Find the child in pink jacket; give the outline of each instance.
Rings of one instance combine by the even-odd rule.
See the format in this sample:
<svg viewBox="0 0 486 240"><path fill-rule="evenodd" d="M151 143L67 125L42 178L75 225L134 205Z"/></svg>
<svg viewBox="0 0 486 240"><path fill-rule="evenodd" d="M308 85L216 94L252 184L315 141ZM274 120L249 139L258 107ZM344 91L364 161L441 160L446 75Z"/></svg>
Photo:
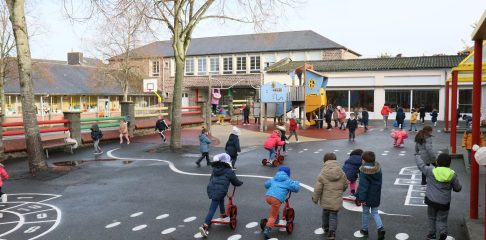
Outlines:
<svg viewBox="0 0 486 240"><path fill-rule="evenodd" d="M404 139L408 138L408 133L406 131L402 130L393 130L391 134L391 136L394 140L394 147L403 147L404 141Z"/></svg>
<svg viewBox="0 0 486 240"><path fill-rule="evenodd" d="M7 171L5 169L4 165L0 163L0 196L2 200L3 203L7 202L7 194L5 194L2 192L3 182L4 181L8 180L9 177Z"/></svg>
<svg viewBox="0 0 486 240"><path fill-rule="evenodd" d="M278 146L283 146L285 143L285 141L282 141L281 138L280 134L281 134L279 130L274 130L267 140L264 143L264 147L268 152L269 150L269 160L273 160L275 156L276 152L275 147Z"/></svg>

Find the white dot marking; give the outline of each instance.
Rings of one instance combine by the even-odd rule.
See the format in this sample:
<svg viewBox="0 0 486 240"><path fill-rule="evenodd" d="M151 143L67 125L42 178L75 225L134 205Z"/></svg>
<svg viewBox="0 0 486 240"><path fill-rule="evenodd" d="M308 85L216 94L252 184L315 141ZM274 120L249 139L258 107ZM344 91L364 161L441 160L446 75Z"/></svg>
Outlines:
<svg viewBox="0 0 486 240"><path fill-rule="evenodd" d="M399 153L405 154L406 152L407 151L402 151Z"/></svg>
<svg viewBox="0 0 486 240"><path fill-rule="evenodd" d="M320 152L315 151L317 152L314 152L314 154L318 154Z"/></svg>
<svg viewBox="0 0 486 240"><path fill-rule="evenodd" d="M143 214L143 212L136 212L138 213L134 213L131 215L129 216L133 218L134 217L135 217L139 216Z"/></svg>
<svg viewBox="0 0 486 240"><path fill-rule="evenodd" d="M164 235L169 234L175 231L177 229L175 228L169 228L164 230L160 233Z"/></svg>
<svg viewBox="0 0 486 240"><path fill-rule="evenodd" d="M131 230L134 231L138 231L143 229L147 227L147 225L140 225L135 227Z"/></svg>
<svg viewBox="0 0 486 240"><path fill-rule="evenodd" d="M241 239L242 235L237 234L232 236L231 236L227 239L230 240L237 240Z"/></svg>
<svg viewBox="0 0 486 240"><path fill-rule="evenodd" d="M191 217L189 217L183 220L183 222L188 223L188 222L192 222L192 221L196 220L197 217L193 216Z"/></svg>
<svg viewBox="0 0 486 240"><path fill-rule="evenodd" d="M247 228L252 228L258 226L258 223L256 222L251 222L247 224L246 227Z"/></svg>
<svg viewBox="0 0 486 240"><path fill-rule="evenodd" d="M387 156L389 154L386 153L384 153L380 155L384 156Z"/></svg>
<svg viewBox="0 0 486 240"><path fill-rule="evenodd" d="M337 149L333 150L336 152L339 152L339 150Z"/></svg>
<svg viewBox="0 0 486 240"><path fill-rule="evenodd" d="M395 238L398 240L405 240L409 239L409 235L405 233L400 233L396 234Z"/></svg>
<svg viewBox="0 0 486 240"><path fill-rule="evenodd" d="M309 150L305 148L306 149L302 149L305 151Z"/></svg>
<svg viewBox="0 0 486 240"><path fill-rule="evenodd" d="M158 220L163 219L169 217L169 214L162 214L164 215L157 216L156 219Z"/></svg>
<svg viewBox="0 0 486 240"><path fill-rule="evenodd" d="M115 227L121 224L120 222L116 222L109 224L104 227L107 228L107 229Z"/></svg>
<svg viewBox="0 0 486 240"><path fill-rule="evenodd" d="M405 156L405 154L398 154L401 156Z"/></svg>
<svg viewBox="0 0 486 240"><path fill-rule="evenodd" d="M324 234L324 229L323 228L319 228L314 231L314 232L316 235L320 235Z"/></svg>
<svg viewBox="0 0 486 240"><path fill-rule="evenodd" d="M387 150L385 150L384 153L389 153L389 151Z"/></svg>

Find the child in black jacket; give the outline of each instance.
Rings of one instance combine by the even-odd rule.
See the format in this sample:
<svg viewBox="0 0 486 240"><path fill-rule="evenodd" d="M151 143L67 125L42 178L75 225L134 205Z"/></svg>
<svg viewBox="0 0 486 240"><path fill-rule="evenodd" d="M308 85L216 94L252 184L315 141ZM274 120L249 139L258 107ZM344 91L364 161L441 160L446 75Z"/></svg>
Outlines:
<svg viewBox="0 0 486 240"><path fill-rule="evenodd" d="M101 148L99 147L99 143L103 136L102 132L97 124L93 124L91 128L91 137L93 141L94 144L95 154L102 154L103 152Z"/></svg>
<svg viewBox="0 0 486 240"><path fill-rule="evenodd" d="M349 141L355 141L355 131L358 126L358 123L356 119L355 113L351 113L349 118L346 124L346 128L348 128L349 132Z"/></svg>

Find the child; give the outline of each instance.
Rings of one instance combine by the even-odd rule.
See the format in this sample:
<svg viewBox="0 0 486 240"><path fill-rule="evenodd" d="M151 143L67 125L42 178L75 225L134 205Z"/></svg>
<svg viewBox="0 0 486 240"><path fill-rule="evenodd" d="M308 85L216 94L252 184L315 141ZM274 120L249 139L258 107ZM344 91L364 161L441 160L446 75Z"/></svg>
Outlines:
<svg viewBox="0 0 486 240"><path fill-rule="evenodd" d="M396 120L398 127L398 128L403 129L404 125L404 121L406 117L406 116L404 112L403 108L399 107L397 110L396 116Z"/></svg>
<svg viewBox="0 0 486 240"><path fill-rule="evenodd" d="M231 157L231 159L233 170L237 170L235 166L238 154L238 152L242 152L241 151L239 140L239 135L241 134L240 129L235 126L233 126L232 132L229 137L228 141L226 142L225 149L226 153Z"/></svg>
<svg viewBox="0 0 486 240"><path fill-rule="evenodd" d="M312 200L316 205L320 199L321 208L323 208L322 217L322 227L327 234L328 232L327 239L332 240L336 239L336 233L338 222L338 212L342 206L343 198L343 193L347 187L346 177L344 173L340 168L339 164L336 160L336 155L333 153L327 153L324 157L324 165L316 181L312 198Z"/></svg>
<svg viewBox="0 0 486 240"><path fill-rule="evenodd" d="M7 194L6 194L2 192L3 182L4 181L8 180L9 178L7 171L5 169L4 165L0 163L0 195L2 203L6 203L7 201Z"/></svg>
<svg viewBox="0 0 486 240"><path fill-rule="evenodd" d="M370 211L377 226L377 230L378 240L385 240L385 232L383 224L378 211L379 204L380 206L382 182L382 172L379 163L375 161L375 153L370 151L365 151L362 156L363 164L360 168L359 179L360 179L358 188L357 199L363 203L362 208L363 208L362 217L362 225L360 232L363 236L368 236L369 218Z"/></svg>
<svg viewBox="0 0 486 240"><path fill-rule="evenodd" d="M91 128L91 137L93 141L94 144L95 154L102 154L103 152L99 146L99 143L103 136L102 132L97 124L93 124Z"/></svg>
<svg viewBox="0 0 486 240"><path fill-rule="evenodd" d="M469 129L471 125L472 121L472 117L465 114L462 116L462 120L464 120L466 124L466 128Z"/></svg>
<svg viewBox="0 0 486 240"><path fill-rule="evenodd" d="M404 139L408 138L408 134L406 131L402 130L394 130L391 132L391 136L394 140L394 142L393 146L396 147L400 147L400 148L404 146Z"/></svg>
<svg viewBox="0 0 486 240"><path fill-rule="evenodd" d="M391 112L392 114L392 111L389 106L385 103L381 110L381 112L380 112L383 117L384 125L385 123L385 129L387 129L388 118L390 114Z"/></svg>
<svg viewBox="0 0 486 240"><path fill-rule="evenodd" d="M365 132L369 131L368 130L369 116L369 114L366 108L363 108L362 113L362 120L364 127Z"/></svg>
<svg viewBox="0 0 486 240"><path fill-rule="evenodd" d="M168 128L168 126L164 119L164 118L161 114L156 122L155 127L155 131L158 131L162 138L164 143L166 142L166 138L164 134L165 130L169 129Z"/></svg>
<svg viewBox="0 0 486 240"><path fill-rule="evenodd" d="M265 227L263 232L265 239L269 239L269 235L276 222L281 204L284 202L289 192L298 192L300 188L299 182L295 181L290 178L291 173L289 168L285 166L281 166L275 176L271 179L265 182L265 188L268 189L266 193L266 202L271 206L271 210L269 214L268 221Z"/></svg>
<svg viewBox="0 0 486 240"><path fill-rule="evenodd" d="M225 109L221 107L219 109L218 119L219 117L217 124L218 122L221 126L222 125L224 124L224 120L226 113Z"/></svg>
<svg viewBox="0 0 486 240"><path fill-rule="evenodd" d="M413 127L415 130L413 131L417 132L417 128L416 126L418 114L415 109L412 109L411 114L410 123L410 127L409 131L412 131Z"/></svg>
<svg viewBox="0 0 486 240"><path fill-rule="evenodd" d="M245 105L243 109L243 117L244 115L243 125L247 125L251 124L249 122L250 109L248 105Z"/></svg>
<svg viewBox="0 0 486 240"><path fill-rule="evenodd" d="M347 128L349 129L349 141L355 141L355 133L357 126L358 128L358 123L356 119L355 118L355 113L351 113L350 116L351 117L347 120L346 127Z"/></svg>
<svg viewBox="0 0 486 240"><path fill-rule="evenodd" d="M128 134L128 128L127 121L125 120L121 120L120 123L119 130L120 136L119 134L120 140L120 144L124 143L123 142L123 138L124 136L127 140L127 144L130 144L130 142Z"/></svg>
<svg viewBox="0 0 486 240"><path fill-rule="evenodd" d="M439 236L439 240L446 240L448 235L447 222L451 199L451 189L455 192L461 192L462 187L457 176L454 171L450 169L451 158L448 154L442 153L437 158L437 167L427 166L426 165L419 154L415 155L416 162L417 166L427 178L428 186L426 190L424 203L428 205L427 213L429 221L429 232L426 239L436 239L436 233L438 230Z"/></svg>
<svg viewBox="0 0 486 240"><path fill-rule="evenodd" d="M426 164L428 166L430 166L430 164L435 164L436 158L435 151L434 153L432 142L432 136L433 130L431 126L424 126L422 130L419 131L415 137L415 152L416 154L420 154L422 159ZM426 176L422 173L422 178L421 185L425 185L427 184L426 180Z"/></svg>
<svg viewBox="0 0 486 240"><path fill-rule="evenodd" d="M347 183L349 184L350 193L353 195L355 194L357 189L356 182L358 178L359 170L362 164L362 158L363 150L359 149L354 149L350 154L350 156L348 160L346 160L343 166L342 170L343 170L345 174L347 179Z"/></svg>
<svg viewBox="0 0 486 240"><path fill-rule="evenodd" d="M289 139L294 135L297 143L298 141L299 143L297 132L296 134L297 127L297 123L295 119L295 117L291 117L293 118L290 118L289 123L289 128L290 134L287 139L287 140L291 140Z"/></svg>
<svg viewBox="0 0 486 240"><path fill-rule="evenodd" d="M244 183L239 180L234 172L231 168L231 159L229 155L225 153L222 153L214 156L212 165L213 169L209 182L207 186L207 192L208 196L211 201L210 207L204 223L199 229L200 232L203 237L207 237L209 233L208 230L211 224L211 221L216 210L219 206L222 217L225 221L229 221L228 216L224 215L225 213L224 199L228 191L229 186L230 182L233 186L240 186Z"/></svg>
<svg viewBox="0 0 486 240"><path fill-rule="evenodd" d="M462 140L462 148L466 149L468 153L468 161L470 167L472 157L472 153L471 153L473 145L472 142L472 131L469 129L465 131ZM482 147L486 146L486 141L481 131L480 136L480 144L479 142L480 147Z"/></svg>
<svg viewBox="0 0 486 240"><path fill-rule="evenodd" d="M438 113L436 109L435 108L431 114L430 113L431 117L431 120L434 125L434 127L435 127L437 123Z"/></svg>
<svg viewBox="0 0 486 240"><path fill-rule="evenodd" d="M420 116L420 120L422 123L423 125L425 122L425 117L426 113L425 106L421 105L419 109Z"/></svg>
<svg viewBox="0 0 486 240"><path fill-rule="evenodd" d="M268 152L269 150L269 161L273 161L275 157L276 152L275 147L280 146L282 146L286 143L283 141L281 141L280 132L279 130L274 130L267 140L264 143L264 147Z"/></svg>
<svg viewBox="0 0 486 240"><path fill-rule="evenodd" d="M283 154L287 153L286 152L286 145L288 142L286 136L286 129L284 124L280 124L276 126L276 127L280 132L281 141L284 141L284 145L282 146ZM277 151L277 147L276 145L276 149Z"/></svg>
<svg viewBox="0 0 486 240"><path fill-rule="evenodd" d="M203 127L203 128L200 135L199 134L200 150L202 155L201 156L196 162L196 164L199 168L201 166L200 163L204 157L206 160L207 166L210 166L209 153L209 144L211 144L211 141L208 136L208 131L207 129Z"/></svg>
<svg viewBox="0 0 486 240"><path fill-rule="evenodd" d="M346 111L344 107L341 107L339 111L338 118L339 122L340 126L339 124L339 129L346 130L346 127L344 126L346 118Z"/></svg>
<svg viewBox="0 0 486 240"><path fill-rule="evenodd" d="M334 120L335 125L334 125L336 129L339 125L338 123L339 121L339 113L341 109L341 106L336 106L336 107L333 112L332 116L333 122Z"/></svg>

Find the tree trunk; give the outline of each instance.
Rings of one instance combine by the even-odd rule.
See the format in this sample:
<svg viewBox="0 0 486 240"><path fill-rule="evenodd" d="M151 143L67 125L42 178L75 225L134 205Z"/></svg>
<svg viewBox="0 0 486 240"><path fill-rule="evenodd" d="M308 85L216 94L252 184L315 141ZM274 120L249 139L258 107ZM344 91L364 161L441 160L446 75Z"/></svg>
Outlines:
<svg viewBox="0 0 486 240"><path fill-rule="evenodd" d="M23 122L25 131L25 137L29 162L29 167L32 174L34 174L39 171L44 171L48 169L44 156L36 113L32 79L31 74L32 69L31 56L27 28L25 19L24 4L25 6L24 0L7 0L7 4L10 12L10 19L13 29L16 42L16 46L18 63L20 88L21 93Z"/></svg>
<svg viewBox="0 0 486 240"><path fill-rule="evenodd" d="M175 60L176 64L175 79L173 91L173 96L171 118L171 136L170 145L172 150L182 149L181 133L182 127L181 122L181 116L182 94L182 88L184 76L184 72L185 64L184 59L176 55Z"/></svg>
<svg viewBox="0 0 486 240"><path fill-rule="evenodd" d="M127 71L125 74L124 84L122 84L123 90L123 102L128 102L128 92L129 86L128 88L129 84L128 86L129 78L129 74Z"/></svg>
<svg viewBox="0 0 486 240"><path fill-rule="evenodd" d="M0 116L0 161L4 161L4 155L3 140L2 136L3 132L3 128L1 124L2 123L4 122L4 117L6 113L5 94L4 86L5 70L4 59L0 59L0 105L1 109Z"/></svg>

